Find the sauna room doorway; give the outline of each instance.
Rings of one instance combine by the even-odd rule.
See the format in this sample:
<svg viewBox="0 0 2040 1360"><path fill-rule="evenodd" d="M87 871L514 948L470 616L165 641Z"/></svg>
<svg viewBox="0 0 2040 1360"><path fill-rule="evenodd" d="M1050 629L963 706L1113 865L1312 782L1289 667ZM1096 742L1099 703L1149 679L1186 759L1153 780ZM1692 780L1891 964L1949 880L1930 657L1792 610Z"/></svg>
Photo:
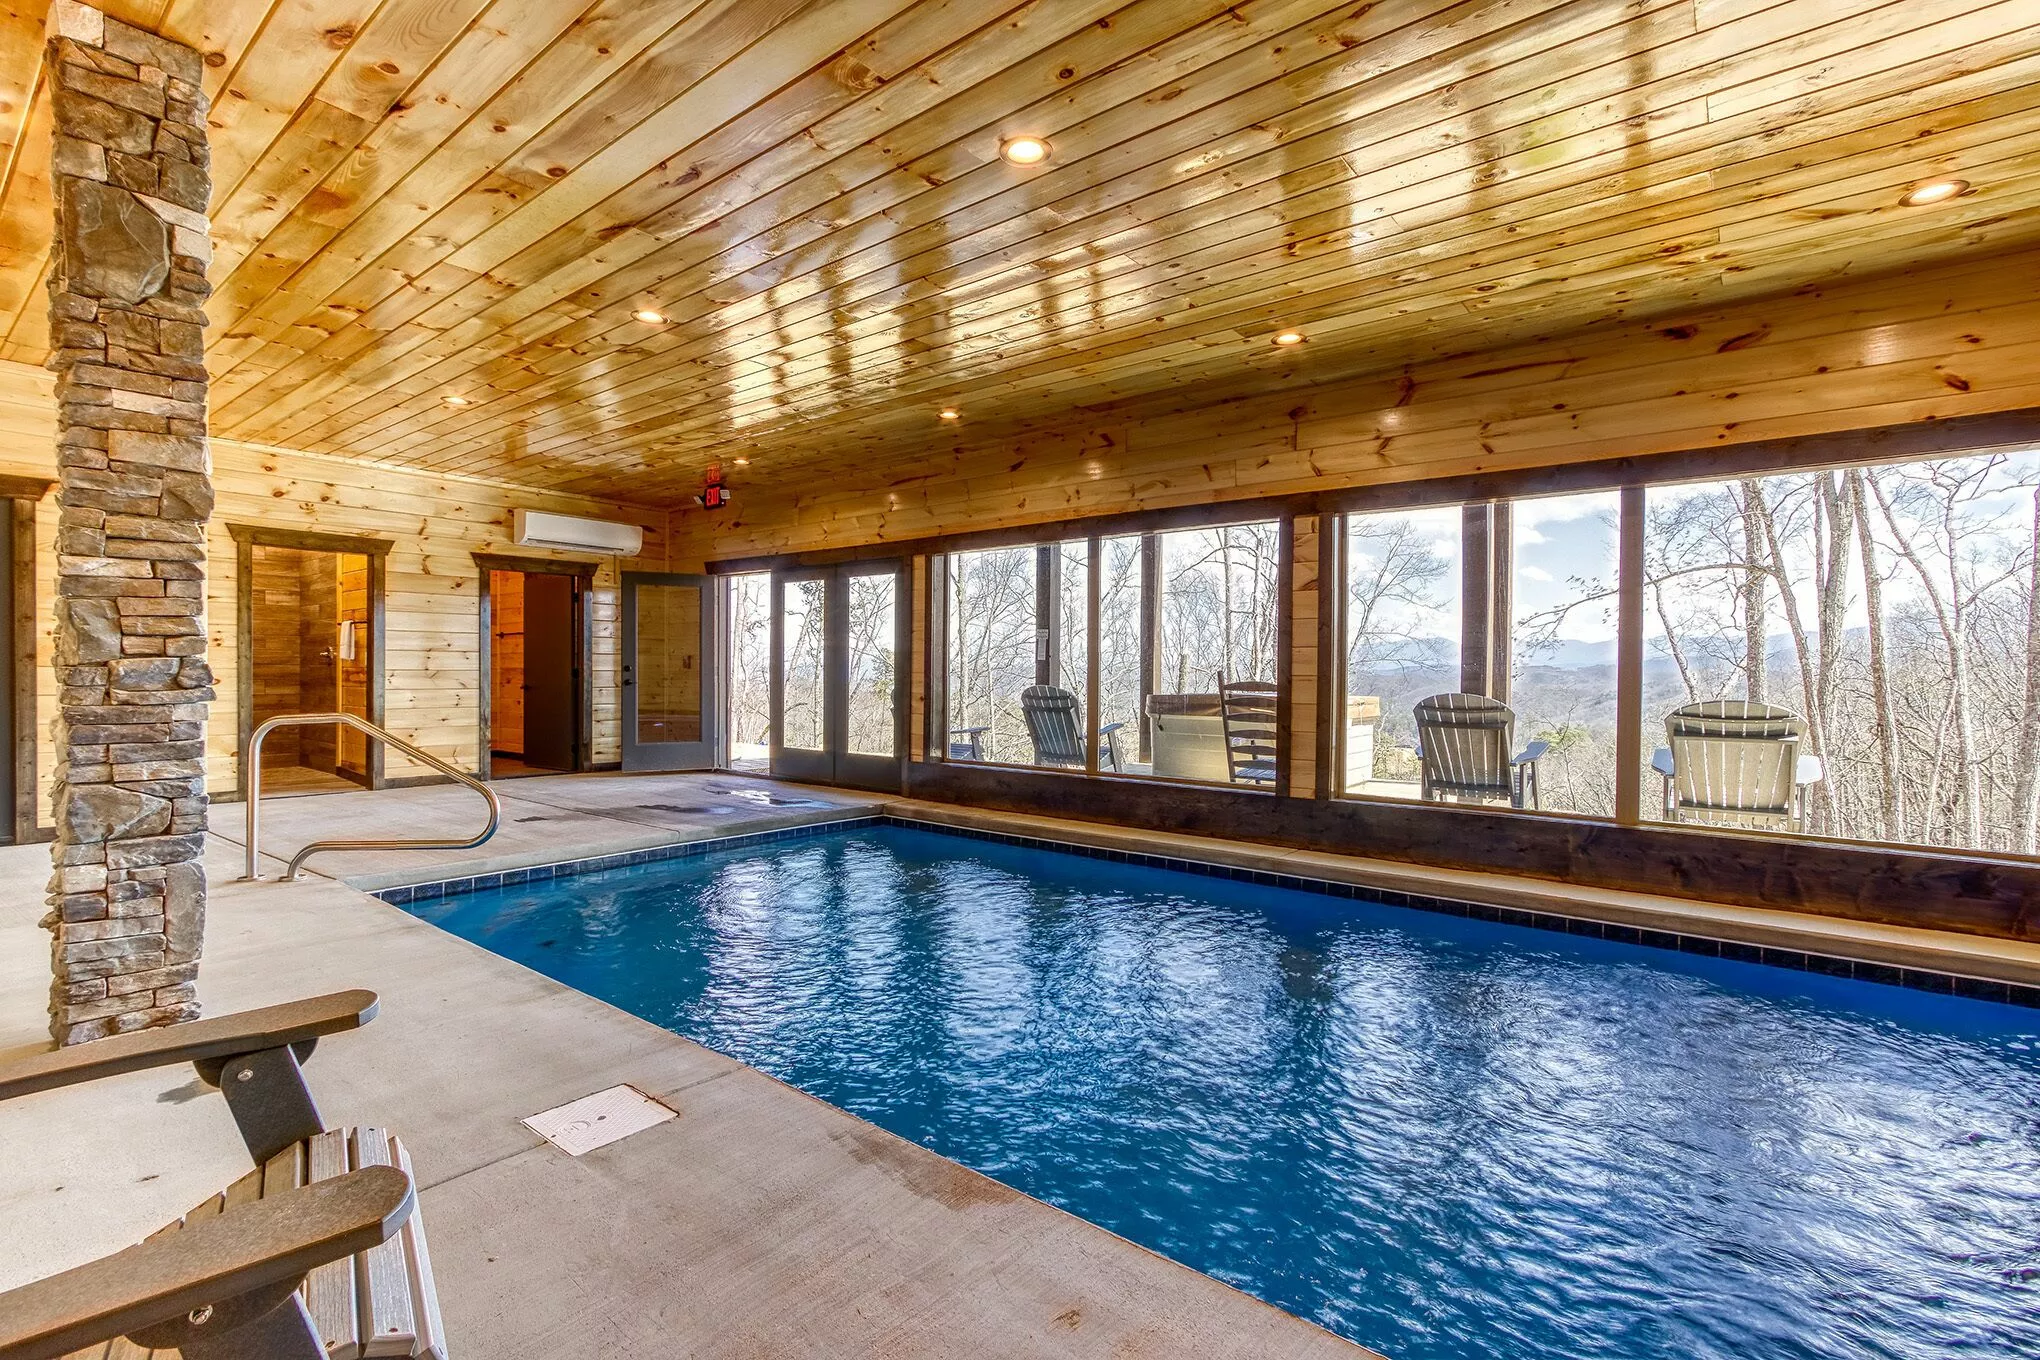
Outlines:
<svg viewBox="0 0 2040 1360"><path fill-rule="evenodd" d="M387 550L379 541L268 530L236 531L240 568L242 753L249 751L254 729L272 718L293 714L347 713L372 723L380 721L382 553ZM263 797L339 792L377 786L381 752L360 732L336 723L278 728L265 738L261 753Z"/></svg>
<svg viewBox="0 0 2040 1360"><path fill-rule="evenodd" d="M585 685L589 671L586 601L592 582L592 566L488 557L476 554L482 579L483 703L482 723L483 777L495 779L570 772L587 768L589 703Z"/></svg>

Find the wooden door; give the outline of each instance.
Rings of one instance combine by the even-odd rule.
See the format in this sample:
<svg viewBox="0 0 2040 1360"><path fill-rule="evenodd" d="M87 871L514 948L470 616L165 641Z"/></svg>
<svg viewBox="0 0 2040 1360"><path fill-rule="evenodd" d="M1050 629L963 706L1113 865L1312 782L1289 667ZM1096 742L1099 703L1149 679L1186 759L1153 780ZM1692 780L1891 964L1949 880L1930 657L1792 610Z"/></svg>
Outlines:
<svg viewBox="0 0 2040 1360"><path fill-rule="evenodd" d="M578 686L575 617L575 578L565 575L531 573L524 575L524 698L523 731L525 763L543 768L571 772L575 767L575 738L578 727L576 704Z"/></svg>

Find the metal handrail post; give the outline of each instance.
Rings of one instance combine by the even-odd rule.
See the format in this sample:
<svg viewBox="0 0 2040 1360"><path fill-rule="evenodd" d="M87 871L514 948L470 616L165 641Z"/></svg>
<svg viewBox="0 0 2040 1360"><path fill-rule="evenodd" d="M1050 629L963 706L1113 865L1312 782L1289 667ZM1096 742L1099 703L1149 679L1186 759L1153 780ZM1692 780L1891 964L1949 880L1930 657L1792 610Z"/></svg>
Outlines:
<svg viewBox="0 0 2040 1360"><path fill-rule="evenodd" d="M329 840L307 843L289 861L282 882L295 881L302 863L313 854L333 850L418 849L467 849L483 844L494 835L500 824L501 809L498 797L484 782L360 717L348 713L288 714L267 720L256 729L249 744L246 850L246 871L242 881L258 881L261 786L261 748L266 737L274 728L332 723L353 728L432 767L480 793L489 807L488 825L476 836L465 841L415 840Z"/></svg>

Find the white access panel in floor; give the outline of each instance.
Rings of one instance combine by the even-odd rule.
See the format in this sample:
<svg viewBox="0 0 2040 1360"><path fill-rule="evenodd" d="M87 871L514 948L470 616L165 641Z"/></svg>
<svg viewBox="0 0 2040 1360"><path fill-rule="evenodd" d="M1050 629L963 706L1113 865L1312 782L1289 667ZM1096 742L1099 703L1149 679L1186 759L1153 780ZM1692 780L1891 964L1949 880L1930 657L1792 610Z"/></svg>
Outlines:
<svg viewBox="0 0 2040 1360"><path fill-rule="evenodd" d="M528 1117L520 1121L542 1137L575 1157L678 1117L677 1112L629 1085L618 1085Z"/></svg>

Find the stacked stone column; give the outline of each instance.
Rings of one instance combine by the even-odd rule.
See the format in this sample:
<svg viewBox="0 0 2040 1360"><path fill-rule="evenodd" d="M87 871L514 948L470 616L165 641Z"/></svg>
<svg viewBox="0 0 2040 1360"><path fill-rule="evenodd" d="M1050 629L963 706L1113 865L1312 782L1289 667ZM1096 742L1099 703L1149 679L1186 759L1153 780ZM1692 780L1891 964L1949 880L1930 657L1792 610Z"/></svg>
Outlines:
<svg viewBox="0 0 2040 1360"><path fill-rule="evenodd" d="M56 219L49 288L58 403L59 522L54 659L60 691L54 797L56 833L46 926L53 932L52 1033L60 1045L193 1017L204 911L204 724L212 692L204 623L205 526L212 509L202 338L207 295L209 168L199 54L70 0L56 0L49 13L48 68L55 122L53 179Z"/></svg>

